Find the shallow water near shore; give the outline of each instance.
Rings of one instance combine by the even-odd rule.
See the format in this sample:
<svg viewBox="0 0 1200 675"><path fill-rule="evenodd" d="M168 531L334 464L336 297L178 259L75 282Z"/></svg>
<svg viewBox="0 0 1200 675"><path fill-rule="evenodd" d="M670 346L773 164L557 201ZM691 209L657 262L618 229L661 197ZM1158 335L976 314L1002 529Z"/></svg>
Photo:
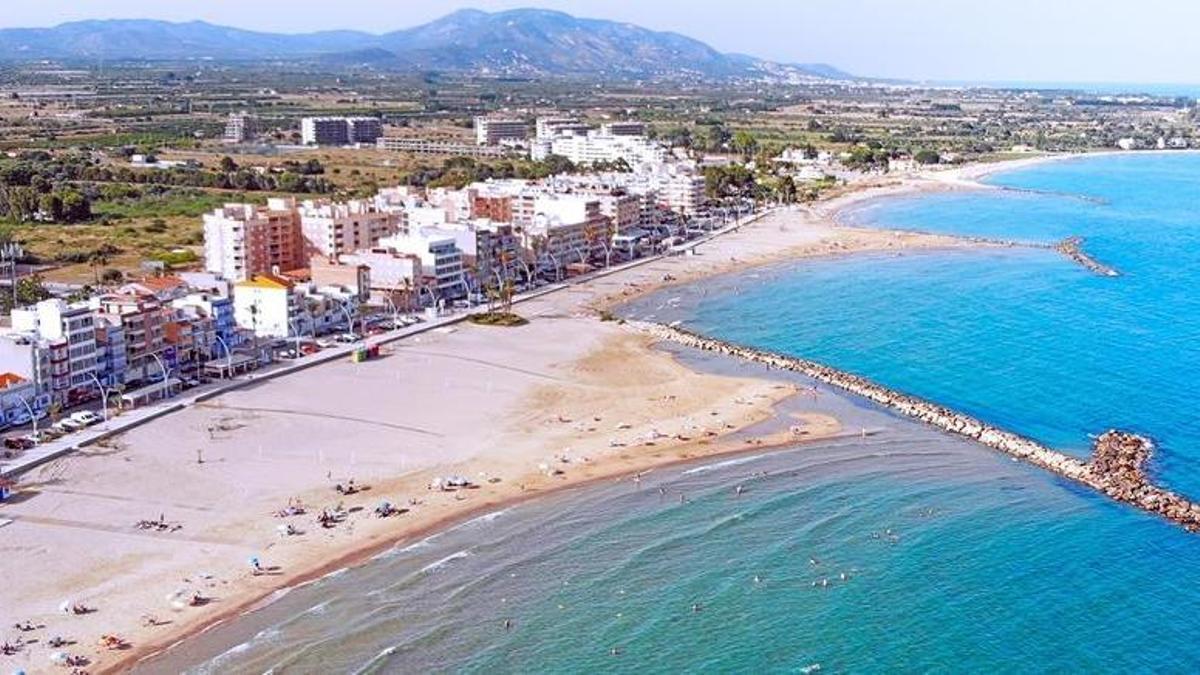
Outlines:
<svg viewBox="0 0 1200 675"><path fill-rule="evenodd" d="M642 481L593 485L499 511L294 591L256 613L217 628L144 666L141 672L594 672L800 672L819 664L822 672L1134 671L1191 672L1200 658L1199 536L969 442L957 440L823 388L816 401L798 398L780 405L780 414L814 407L877 433L660 469ZM1068 161L996 176L990 182L1044 191L957 193L866 203L848 217L861 223L1039 241L1083 234L1088 252L1124 273L1115 279L1094 276L1051 251L1016 249L868 256L794 263L723 277L644 298L625 310L632 315L674 321L723 339L827 362L1082 455L1091 435L1114 425L1149 434L1162 445L1152 471L1171 487L1200 498L1200 421L1189 411L1199 332L1200 231L1190 219L1200 208L1200 157L1155 155ZM717 356L673 348L687 363L705 370L807 381Z"/></svg>
<svg viewBox="0 0 1200 675"><path fill-rule="evenodd" d="M142 667L140 672L547 672L795 672L819 664L823 672L938 672L1019 668L1034 672L1147 668L1182 671L1200 659L1200 645L1190 638L1200 612L1199 575L1189 563L1200 554L1200 539L1147 515L1120 506L999 455L822 388L816 400L798 397L779 405L779 414L816 407L873 432L784 450L715 458L651 472L638 487L629 481L602 483L497 511L421 541L400 546L363 565L295 590L263 609L210 631ZM761 376L762 368L672 347L688 363L710 371ZM809 384L803 378L773 371L769 376Z"/></svg>

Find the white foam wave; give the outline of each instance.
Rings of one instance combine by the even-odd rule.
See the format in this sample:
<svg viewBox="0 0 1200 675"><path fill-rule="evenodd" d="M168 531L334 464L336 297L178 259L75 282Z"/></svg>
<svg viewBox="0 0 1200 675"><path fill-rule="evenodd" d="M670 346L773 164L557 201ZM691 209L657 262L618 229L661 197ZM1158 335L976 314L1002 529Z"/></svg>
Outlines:
<svg viewBox="0 0 1200 675"><path fill-rule="evenodd" d="M680 474L684 476L705 473L754 461L763 457L765 455L756 455L752 456L736 458L705 465L687 470Z"/></svg>
<svg viewBox="0 0 1200 675"><path fill-rule="evenodd" d="M423 567L420 571L423 573L428 573L434 571L451 562L470 556L471 552L468 550L463 550L454 553L430 564Z"/></svg>

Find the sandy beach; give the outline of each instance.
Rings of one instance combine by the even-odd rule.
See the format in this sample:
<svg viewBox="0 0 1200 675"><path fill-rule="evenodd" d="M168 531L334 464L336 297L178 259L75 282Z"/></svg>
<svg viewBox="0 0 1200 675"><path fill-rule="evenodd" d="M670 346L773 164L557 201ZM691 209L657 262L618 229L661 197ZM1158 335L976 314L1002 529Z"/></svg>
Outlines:
<svg viewBox="0 0 1200 675"><path fill-rule="evenodd" d="M364 560L380 550L507 503L594 480L632 480L637 473L670 462L829 437L843 431L837 418L799 413L784 432L749 438L738 432L773 416L775 405L798 391L773 381L698 374L652 346L651 340L605 315L612 305L673 283L789 259L859 252L975 247L982 244L949 237L839 226L830 216L853 200L912 190L961 189L964 184L921 176L885 181L813 207L782 209L685 254L594 279L517 306L530 323L517 329L461 325L394 343L377 362L328 364L244 388L129 431L111 442L56 460L22 477L18 497L0 512L0 548L10 581L0 587L0 639L29 643L13 656L0 656L4 671L52 672L51 651L87 655L91 672L114 672L213 623L233 617L285 588ZM430 480L451 475L469 478L472 488L449 491L429 489ZM97 646L102 635L118 635L130 644L110 651ZM315 521L321 510L337 511L338 522L327 529ZM173 531L137 529L135 522L162 519ZM79 616L60 611L63 602L79 603L95 610ZM373 512L385 500L403 512L382 519ZM277 512L299 501L307 512L279 518ZM56 651L44 643L58 635L75 642ZM350 496L336 491L351 480L365 488ZM39 628L24 633L12 627L26 620Z"/></svg>

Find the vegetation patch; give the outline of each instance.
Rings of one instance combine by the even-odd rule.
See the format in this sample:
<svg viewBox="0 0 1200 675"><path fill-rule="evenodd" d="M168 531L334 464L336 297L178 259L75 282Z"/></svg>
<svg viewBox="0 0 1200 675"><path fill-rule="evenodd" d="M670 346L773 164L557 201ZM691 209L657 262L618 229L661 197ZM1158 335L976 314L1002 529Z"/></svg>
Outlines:
<svg viewBox="0 0 1200 675"><path fill-rule="evenodd" d="M494 311L470 315L467 321L479 325L510 327L522 326L527 324L528 320L512 312Z"/></svg>

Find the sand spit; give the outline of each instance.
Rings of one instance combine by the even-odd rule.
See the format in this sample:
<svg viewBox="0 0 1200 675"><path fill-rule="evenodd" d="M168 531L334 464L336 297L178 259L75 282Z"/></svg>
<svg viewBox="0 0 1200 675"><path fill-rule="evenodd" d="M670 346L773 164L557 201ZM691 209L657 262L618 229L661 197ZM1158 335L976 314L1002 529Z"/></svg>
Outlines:
<svg viewBox="0 0 1200 675"><path fill-rule="evenodd" d="M1087 462L1044 446L1035 441L996 427L938 404L886 388L868 379L811 361L776 354L700 336L683 329L644 322L629 322L637 329L656 338L707 351L716 352L763 364L768 367L800 373L867 399L889 409L947 432L965 437L1103 493L1117 500L1164 517L1192 532L1200 532L1200 505L1152 483L1144 469L1154 444L1148 439L1128 432L1109 430L1096 439L1092 460Z"/></svg>

